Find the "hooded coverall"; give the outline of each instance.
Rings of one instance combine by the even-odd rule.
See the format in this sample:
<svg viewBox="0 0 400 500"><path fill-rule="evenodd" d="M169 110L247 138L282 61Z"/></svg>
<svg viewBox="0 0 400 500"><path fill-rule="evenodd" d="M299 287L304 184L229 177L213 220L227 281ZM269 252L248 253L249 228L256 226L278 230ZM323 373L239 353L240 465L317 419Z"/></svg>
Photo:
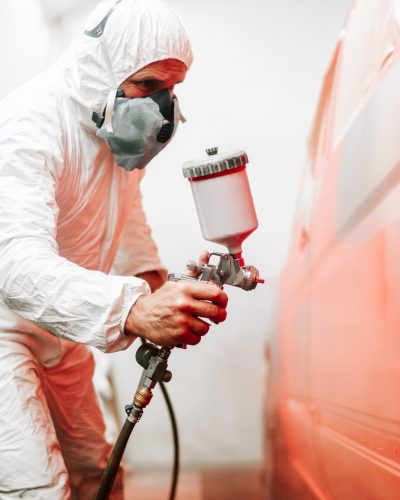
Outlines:
<svg viewBox="0 0 400 500"><path fill-rule="evenodd" d="M130 309L139 296L150 292L147 283L133 276L149 270L164 273L142 209L139 187L142 171L127 172L116 164L107 144L96 136L96 127L91 118L93 112L102 113L109 92L132 74L152 62L169 58L178 59L190 67L192 56L187 35L177 14L158 0L108 0L100 3L88 19L85 32L77 37L65 55L48 71L11 93L0 105L0 498L31 498L44 499L93 498L111 448L104 438L104 426L91 382L93 363L87 344L108 352L126 349L133 340L122 332ZM115 275L108 274L114 264Z"/></svg>

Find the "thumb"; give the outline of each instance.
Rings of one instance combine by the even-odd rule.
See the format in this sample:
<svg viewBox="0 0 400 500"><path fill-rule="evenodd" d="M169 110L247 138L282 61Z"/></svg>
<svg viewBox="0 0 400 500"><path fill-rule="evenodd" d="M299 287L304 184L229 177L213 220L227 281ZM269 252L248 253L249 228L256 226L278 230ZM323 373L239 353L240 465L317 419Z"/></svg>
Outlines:
<svg viewBox="0 0 400 500"><path fill-rule="evenodd" d="M206 265L204 264L208 264L210 257L210 255L208 251L206 250L202 250L199 257L199 264Z"/></svg>
<svg viewBox="0 0 400 500"><path fill-rule="evenodd" d="M200 254L199 256L198 263L195 264L202 265L208 264L210 257L210 255L208 251L207 250L203 250ZM197 277L199 273L198 272L197 274L195 269L187 269L186 272L187 275L193 277Z"/></svg>

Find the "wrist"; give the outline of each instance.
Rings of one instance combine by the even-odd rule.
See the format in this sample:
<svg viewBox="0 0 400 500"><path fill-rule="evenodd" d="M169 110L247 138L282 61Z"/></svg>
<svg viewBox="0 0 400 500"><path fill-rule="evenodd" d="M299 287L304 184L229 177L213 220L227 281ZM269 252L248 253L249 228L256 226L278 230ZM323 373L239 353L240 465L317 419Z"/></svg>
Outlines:
<svg viewBox="0 0 400 500"><path fill-rule="evenodd" d="M142 303L145 299L147 295L141 295L135 302L132 306L128 314L124 327L124 334L128 336L143 337L142 330L143 330L141 317Z"/></svg>
<svg viewBox="0 0 400 500"><path fill-rule="evenodd" d="M156 291L158 289L165 283L166 279L163 272L156 270L153 271L148 271L141 273L139 273L135 276L141 279L142 279L148 283L152 292Z"/></svg>

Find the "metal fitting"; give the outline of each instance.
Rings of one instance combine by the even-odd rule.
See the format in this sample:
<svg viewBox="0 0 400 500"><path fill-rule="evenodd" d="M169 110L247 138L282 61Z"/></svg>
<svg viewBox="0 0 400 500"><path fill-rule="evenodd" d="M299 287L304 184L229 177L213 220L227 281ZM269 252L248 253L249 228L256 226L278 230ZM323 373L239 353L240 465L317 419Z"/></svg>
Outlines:
<svg viewBox="0 0 400 500"><path fill-rule="evenodd" d="M150 389L146 387L142 386L137 389L137 390L134 397L133 405L140 409L144 408L148 405L152 398L152 393Z"/></svg>

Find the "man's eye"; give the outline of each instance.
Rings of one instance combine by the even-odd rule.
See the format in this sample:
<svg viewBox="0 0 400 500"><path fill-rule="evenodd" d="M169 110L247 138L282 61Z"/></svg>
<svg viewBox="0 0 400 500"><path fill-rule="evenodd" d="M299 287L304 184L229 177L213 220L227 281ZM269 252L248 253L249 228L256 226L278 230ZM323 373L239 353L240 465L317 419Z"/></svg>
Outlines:
<svg viewBox="0 0 400 500"><path fill-rule="evenodd" d="M136 85L143 88L148 89L155 88L158 84L158 82L154 80L142 80L144 81L140 81L136 82Z"/></svg>

